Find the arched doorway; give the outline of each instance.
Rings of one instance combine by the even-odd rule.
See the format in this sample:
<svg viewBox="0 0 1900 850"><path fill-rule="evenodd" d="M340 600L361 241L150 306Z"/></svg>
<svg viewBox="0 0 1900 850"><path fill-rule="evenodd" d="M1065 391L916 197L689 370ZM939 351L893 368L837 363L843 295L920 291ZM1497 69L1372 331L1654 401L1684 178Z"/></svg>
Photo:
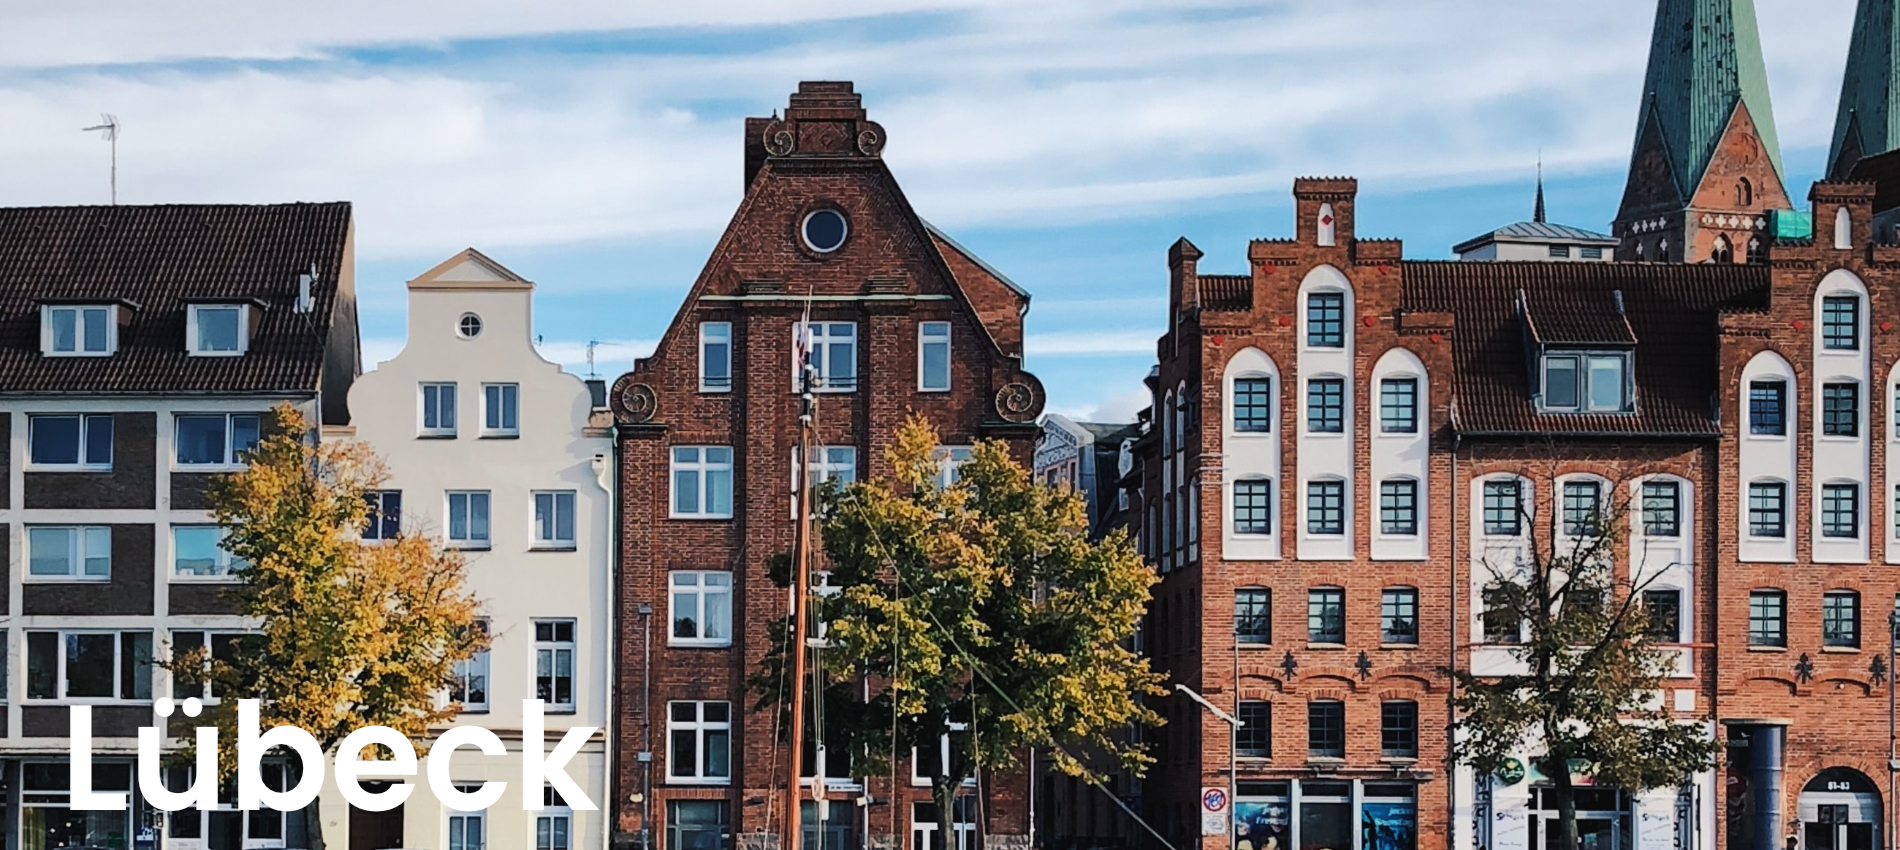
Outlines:
<svg viewBox="0 0 1900 850"><path fill-rule="evenodd" d="M1853 769L1836 767L1823 770L1804 786L1798 802L1797 816L1800 820L1803 850L1878 850L1882 845L1880 834L1881 802L1877 786L1863 774Z"/></svg>

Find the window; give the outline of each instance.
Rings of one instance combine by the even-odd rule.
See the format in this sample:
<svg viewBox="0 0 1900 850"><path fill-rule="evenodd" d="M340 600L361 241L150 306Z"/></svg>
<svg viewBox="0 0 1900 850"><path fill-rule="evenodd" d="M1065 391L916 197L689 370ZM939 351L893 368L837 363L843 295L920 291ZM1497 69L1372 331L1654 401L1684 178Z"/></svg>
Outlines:
<svg viewBox="0 0 1900 850"><path fill-rule="evenodd" d="M1543 400L1545 409L1562 410L1576 409L1579 405L1579 365L1577 356L1546 356L1544 360L1544 389Z"/></svg>
<svg viewBox="0 0 1900 850"><path fill-rule="evenodd" d="M676 701L668 704L668 778L674 781L726 783L730 777L729 753L730 733L730 704L722 701Z"/></svg>
<svg viewBox="0 0 1900 850"><path fill-rule="evenodd" d="M65 758L56 761L24 762L20 769L23 810L19 816L21 847L119 847L132 845L125 837L132 832L130 806L112 810L77 810L70 808L70 764ZM125 792L131 800L133 763L113 762L95 757L93 764L92 789L102 792ZM175 824L184 819L172 815L165 820ZM188 815L194 811L187 809L177 814Z"/></svg>
<svg viewBox="0 0 1900 850"><path fill-rule="evenodd" d="M1823 348L1830 350L1844 350L1851 351L1860 349L1859 334L1859 298L1855 296L1830 296L1823 299L1822 310L1822 330Z"/></svg>
<svg viewBox="0 0 1900 850"><path fill-rule="evenodd" d="M201 356L236 355L243 353L248 329L244 320L246 309L243 305L190 305L188 315L190 354Z"/></svg>
<svg viewBox="0 0 1900 850"><path fill-rule="evenodd" d="M42 353L50 356L108 356L116 349L116 307L105 305L93 306L48 306L43 308Z"/></svg>
<svg viewBox="0 0 1900 850"><path fill-rule="evenodd" d="M1482 616L1484 642L1490 644L1516 644L1522 640L1521 620L1513 606L1508 592L1505 588L1493 587L1483 591L1484 610Z"/></svg>
<svg viewBox="0 0 1900 850"><path fill-rule="evenodd" d="M1672 481L1650 481L1642 484L1642 525L1645 536L1674 538L1681 536L1680 517L1680 483Z"/></svg>
<svg viewBox="0 0 1900 850"><path fill-rule="evenodd" d="M1344 644L1345 632L1344 591L1340 588L1320 588L1309 590L1308 611L1309 643Z"/></svg>
<svg viewBox="0 0 1900 850"><path fill-rule="evenodd" d="M730 322L704 322L699 325L700 385L701 392L722 392L730 390L732 385L732 346Z"/></svg>
<svg viewBox="0 0 1900 850"><path fill-rule="evenodd" d="M1418 644L1417 590L1413 588L1388 588L1382 591L1381 610L1381 642L1387 644Z"/></svg>
<svg viewBox="0 0 1900 850"><path fill-rule="evenodd" d="M172 632L171 649L173 659L181 659L194 651L205 650L204 669L208 671L212 662L233 663L243 652L254 651L255 643L262 638L254 633L223 631L182 630ZM215 701L224 697L227 691L233 691L242 697L251 696L248 688L216 681L186 682L186 677L175 674L173 678L173 698L178 699L197 697L207 701Z"/></svg>
<svg viewBox="0 0 1900 850"><path fill-rule="evenodd" d="M486 548L490 541L490 496L488 491L449 491L447 495L448 539L450 543L465 548Z"/></svg>
<svg viewBox="0 0 1900 850"><path fill-rule="evenodd" d="M1307 305L1307 343L1310 347L1323 348L1343 348L1345 323L1344 309L1345 294L1337 292L1317 292L1309 295Z"/></svg>
<svg viewBox="0 0 1900 850"><path fill-rule="evenodd" d="M255 448L260 438L260 417L255 414L193 414L176 416L176 437L177 463L182 466L240 466L245 462L244 454Z"/></svg>
<svg viewBox="0 0 1900 850"><path fill-rule="evenodd" d="M34 468L111 469L115 418L108 414L89 415L29 415L29 461Z"/></svg>
<svg viewBox="0 0 1900 850"><path fill-rule="evenodd" d="M1488 481L1483 484L1483 513L1484 531L1485 535L1514 537L1521 535L1521 511L1520 482L1515 480Z"/></svg>
<svg viewBox="0 0 1900 850"><path fill-rule="evenodd" d="M1857 538L1859 534L1858 484L1826 484L1822 486L1821 501L1821 523L1823 536L1831 538Z"/></svg>
<svg viewBox="0 0 1900 850"><path fill-rule="evenodd" d="M1643 607L1647 617L1647 636L1653 643L1681 643L1681 591L1674 589L1650 589L1643 592Z"/></svg>
<svg viewBox="0 0 1900 850"><path fill-rule="evenodd" d="M1548 246L1548 256L1552 258L1562 258L1566 259L1570 257L1570 246L1564 245L1553 244Z"/></svg>
<svg viewBox="0 0 1900 850"><path fill-rule="evenodd" d="M937 481L939 488L949 488L959 482L961 468L973 459L974 449L968 446L939 446L933 456L940 466Z"/></svg>
<svg viewBox="0 0 1900 850"><path fill-rule="evenodd" d="M841 488L855 482L855 446L827 446L816 449L809 473L810 481L822 491L824 482L834 482ZM798 489L798 471L802 465L801 458L795 446L792 457L792 487L794 494Z"/></svg>
<svg viewBox="0 0 1900 850"><path fill-rule="evenodd" d="M856 336L855 324L846 322L814 322L809 324L799 323L794 325L795 342L794 387L803 390L802 357L808 356L811 367L819 379L816 391L843 392L855 390L857 382Z"/></svg>
<svg viewBox="0 0 1900 850"><path fill-rule="evenodd" d="M1265 535L1273 533L1273 520L1271 506L1272 481L1265 479L1247 479L1234 482L1234 528L1236 534L1250 534Z"/></svg>
<svg viewBox="0 0 1900 850"><path fill-rule="evenodd" d="M1750 434L1780 436L1786 433L1785 399L1786 393L1786 382L1781 380L1751 381L1749 393Z"/></svg>
<svg viewBox="0 0 1900 850"><path fill-rule="evenodd" d="M1580 254L1582 259L1587 260L1599 260L1603 258L1603 247L1586 246L1581 248Z"/></svg>
<svg viewBox="0 0 1900 850"><path fill-rule="evenodd" d="M823 254L838 250L843 244L849 232L849 226L844 214L835 209L821 209L809 213L804 219L801 229L805 244L814 251Z"/></svg>
<svg viewBox="0 0 1900 850"><path fill-rule="evenodd" d="M572 809L553 787L543 786L543 808L536 814L536 850L571 850L570 839L572 815Z"/></svg>
<svg viewBox="0 0 1900 850"><path fill-rule="evenodd" d="M1307 497L1308 533L1316 535L1339 535L1345 532L1345 505L1344 498L1345 482L1337 480L1309 481Z"/></svg>
<svg viewBox="0 0 1900 850"><path fill-rule="evenodd" d="M1272 379L1263 377L1237 379L1234 383L1234 431L1242 433L1268 433L1272 430L1273 412Z"/></svg>
<svg viewBox="0 0 1900 850"><path fill-rule="evenodd" d="M1389 378L1381 381L1381 429L1383 433L1418 433L1417 403L1418 380L1414 378Z"/></svg>
<svg viewBox="0 0 1900 850"><path fill-rule="evenodd" d="M1828 383L1823 385L1822 392L1823 411L1822 433L1827 436L1858 437L1859 401L1859 385L1852 383Z"/></svg>
<svg viewBox="0 0 1900 850"><path fill-rule="evenodd" d="M576 491L538 491L533 493L534 509L534 531L532 544L534 548L551 549L571 549L576 547L576 525L575 521Z"/></svg>
<svg viewBox="0 0 1900 850"><path fill-rule="evenodd" d="M1737 206L1744 208L1749 207L1753 205L1753 188L1751 182L1745 178L1741 178L1737 183L1736 200Z"/></svg>
<svg viewBox="0 0 1900 850"><path fill-rule="evenodd" d="M1236 731L1236 755L1243 758L1271 759L1272 726L1270 701L1244 701L1239 704L1236 717L1243 723Z"/></svg>
<svg viewBox="0 0 1900 850"><path fill-rule="evenodd" d="M418 433L423 436L454 437L457 429L456 414L456 383L422 383L420 387L421 405L421 426Z"/></svg>
<svg viewBox="0 0 1900 850"><path fill-rule="evenodd" d="M1859 621L1859 594L1849 591L1833 591L1823 595L1823 645L1829 647L1858 648L1860 644Z"/></svg>
<svg viewBox="0 0 1900 850"><path fill-rule="evenodd" d="M29 579L52 579L109 581L111 576L111 529L106 526L27 526L28 541Z"/></svg>
<svg viewBox="0 0 1900 850"><path fill-rule="evenodd" d="M1592 411L1618 411L1626 409L1625 367L1628 360L1622 356L1592 356L1588 358L1589 368L1589 406Z"/></svg>
<svg viewBox="0 0 1900 850"><path fill-rule="evenodd" d="M728 802L723 800L673 800L667 802L666 847L676 850L731 850Z"/></svg>
<svg viewBox="0 0 1900 850"><path fill-rule="evenodd" d="M1238 641L1243 644L1255 644L1262 645L1271 643L1271 592L1268 588L1239 588L1235 593L1235 628Z"/></svg>
<svg viewBox="0 0 1900 850"><path fill-rule="evenodd" d="M733 451L730 447L708 446L677 446L672 449L672 516L690 518L730 518L732 514Z"/></svg>
<svg viewBox="0 0 1900 850"><path fill-rule="evenodd" d="M148 631L102 632L66 631L28 631L26 635L27 673L27 699L97 700L148 700L152 698L152 634Z"/></svg>
<svg viewBox="0 0 1900 850"><path fill-rule="evenodd" d="M1544 358L1544 377L1543 408L1548 411L1618 412L1629 409L1627 379L1628 356L1623 354L1547 354Z"/></svg>
<svg viewBox="0 0 1900 850"><path fill-rule="evenodd" d="M1779 482L1759 482L1749 484L1749 500L1748 507L1750 536L1772 538L1782 538L1786 536L1785 508L1786 484Z"/></svg>
<svg viewBox="0 0 1900 850"><path fill-rule="evenodd" d="M1320 378L1308 381L1308 431L1312 433L1344 433L1344 380L1339 378Z"/></svg>
<svg viewBox="0 0 1900 850"><path fill-rule="evenodd" d="M1749 642L1750 646L1786 647L1785 612L1785 593L1773 590L1758 590L1751 592L1749 600Z"/></svg>
<svg viewBox="0 0 1900 850"><path fill-rule="evenodd" d="M402 515L402 494L400 490L366 491L364 496L368 506L365 526L361 538L365 540L394 540L400 536Z"/></svg>
<svg viewBox="0 0 1900 850"><path fill-rule="evenodd" d="M173 578L230 579L235 577L235 573L249 565L225 549L223 545L229 530L213 525L173 525Z"/></svg>
<svg viewBox="0 0 1900 850"><path fill-rule="evenodd" d="M575 706L575 621L571 619L534 620L535 642L535 676L536 698L548 703L548 709L572 711Z"/></svg>
<svg viewBox="0 0 1900 850"><path fill-rule="evenodd" d="M482 319L476 314L471 312L462 314L457 323L457 334L465 339L473 339L480 335L483 328Z"/></svg>
<svg viewBox="0 0 1900 850"><path fill-rule="evenodd" d="M948 391L951 387L950 367L951 327L949 322L920 322L918 331L919 389L923 391Z"/></svg>
<svg viewBox="0 0 1900 850"><path fill-rule="evenodd" d="M675 571L670 574L671 602L671 645L728 646L731 642L731 573L717 571Z"/></svg>
<svg viewBox="0 0 1900 850"><path fill-rule="evenodd" d="M485 810L466 812L450 810L448 814L448 850L485 850ZM480 786L476 784L456 784L456 790L465 793L471 793L479 790Z"/></svg>
<svg viewBox="0 0 1900 850"><path fill-rule="evenodd" d="M1381 483L1380 509L1382 533L1390 535L1416 535L1418 531L1417 516L1417 480L1408 478L1387 480Z"/></svg>
<svg viewBox="0 0 1900 850"><path fill-rule="evenodd" d="M955 844L948 849L940 838L938 821L940 810L936 802L914 801L911 807L911 850L979 850L977 839L977 797L969 795L954 797L951 826L955 836ZM801 804L806 847L815 850L843 850L856 844L848 837L854 830L848 817L840 823L840 813L848 810L834 804L823 826L824 836L820 839L818 820L810 802Z"/></svg>
<svg viewBox="0 0 1900 850"><path fill-rule="evenodd" d="M484 648L467 659L455 662L451 667L449 700L460 704L463 712L474 712L487 711L489 707L489 692L487 687L490 667L490 651ZM488 633L489 627L487 620L476 620L473 627L484 633Z"/></svg>
<svg viewBox="0 0 1900 850"><path fill-rule="evenodd" d="M1310 757L1333 758L1342 758L1344 754L1345 733L1344 728L1344 702L1332 700L1316 700L1308 703L1308 752Z"/></svg>
<svg viewBox="0 0 1900 850"><path fill-rule="evenodd" d="M1381 703L1381 754L1385 757L1407 758L1416 757L1418 753L1418 718L1417 703L1410 700L1388 700Z"/></svg>
<svg viewBox="0 0 1900 850"><path fill-rule="evenodd" d="M485 383L483 387L483 437L512 437L519 435L519 385L512 383Z"/></svg>
<svg viewBox="0 0 1900 850"><path fill-rule="evenodd" d="M1562 489L1563 530L1567 536L1594 536L1600 532L1601 489L1597 481L1573 481L1564 483Z"/></svg>

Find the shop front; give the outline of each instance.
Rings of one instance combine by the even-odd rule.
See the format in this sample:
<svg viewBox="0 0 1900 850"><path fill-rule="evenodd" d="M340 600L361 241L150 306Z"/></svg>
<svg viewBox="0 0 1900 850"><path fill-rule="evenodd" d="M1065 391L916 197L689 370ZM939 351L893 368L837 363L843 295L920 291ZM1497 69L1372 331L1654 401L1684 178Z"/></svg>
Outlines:
<svg viewBox="0 0 1900 850"><path fill-rule="evenodd" d="M1806 783L1797 801L1798 833L1801 839L1801 850L1879 850L1883 845L1881 833L1881 800L1877 786L1866 775L1848 768L1836 767L1824 770Z"/></svg>
<svg viewBox="0 0 1900 850"><path fill-rule="evenodd" d="M1416 783L1347 779L1239 782L1235 810L1236 850L1417 850L1417 787Z"/></svg>

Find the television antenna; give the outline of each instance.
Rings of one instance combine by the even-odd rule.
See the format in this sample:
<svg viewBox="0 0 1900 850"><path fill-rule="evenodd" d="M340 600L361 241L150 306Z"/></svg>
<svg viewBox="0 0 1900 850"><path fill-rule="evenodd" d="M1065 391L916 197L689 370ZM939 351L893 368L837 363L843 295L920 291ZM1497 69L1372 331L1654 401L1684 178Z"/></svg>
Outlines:
<svg viewBox="0 0 1900 850"><path fill-rule="evenodd" d="M587 343L586 350L586 360L588 368L588 378L598 378L595 366L595 361L596 349L599 344L599 340L591 340Z"/></svg>
<svg viewBox="0 0 1900 850"><path fill-rule="evenodd" d="M82 128L83 132L99 131L103 140L107 141L111 147L111 203L116 206L116 142L121 126L116 116L108 113L101 113L101 124Z"/></svg>

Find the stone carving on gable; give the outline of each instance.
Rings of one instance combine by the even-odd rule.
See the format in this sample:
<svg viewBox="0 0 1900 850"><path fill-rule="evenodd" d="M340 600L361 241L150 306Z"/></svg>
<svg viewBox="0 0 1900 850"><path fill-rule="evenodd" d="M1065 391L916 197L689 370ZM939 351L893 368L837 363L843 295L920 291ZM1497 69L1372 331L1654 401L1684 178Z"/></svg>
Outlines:
<svg viewBox="0 0 1900 850"><path fill-rule="evenodd" d="M795 138L793 133L788 129L783 121L776 121L767 126L763 134L763 145L768 153L774 156L788 156L795 150Z"/></svg>
<svg viewBox="0 0 1900 850"><path fill-rule="evenodd" d="M637 382L633 374L626 374L617 379L609 396L617 419L629 423L643 423L651 421L657 413L657 395L651 386Z"/></svg>
<svg viewBox="0 0 1900 850"><path fill-rule="evenodd" d="M999 418L1006 422L1023 423L1034 421L1041 413L1047 397L1039 380L1027 373L1019 372L1009 376L996 394L994 408Z"/></svg>

